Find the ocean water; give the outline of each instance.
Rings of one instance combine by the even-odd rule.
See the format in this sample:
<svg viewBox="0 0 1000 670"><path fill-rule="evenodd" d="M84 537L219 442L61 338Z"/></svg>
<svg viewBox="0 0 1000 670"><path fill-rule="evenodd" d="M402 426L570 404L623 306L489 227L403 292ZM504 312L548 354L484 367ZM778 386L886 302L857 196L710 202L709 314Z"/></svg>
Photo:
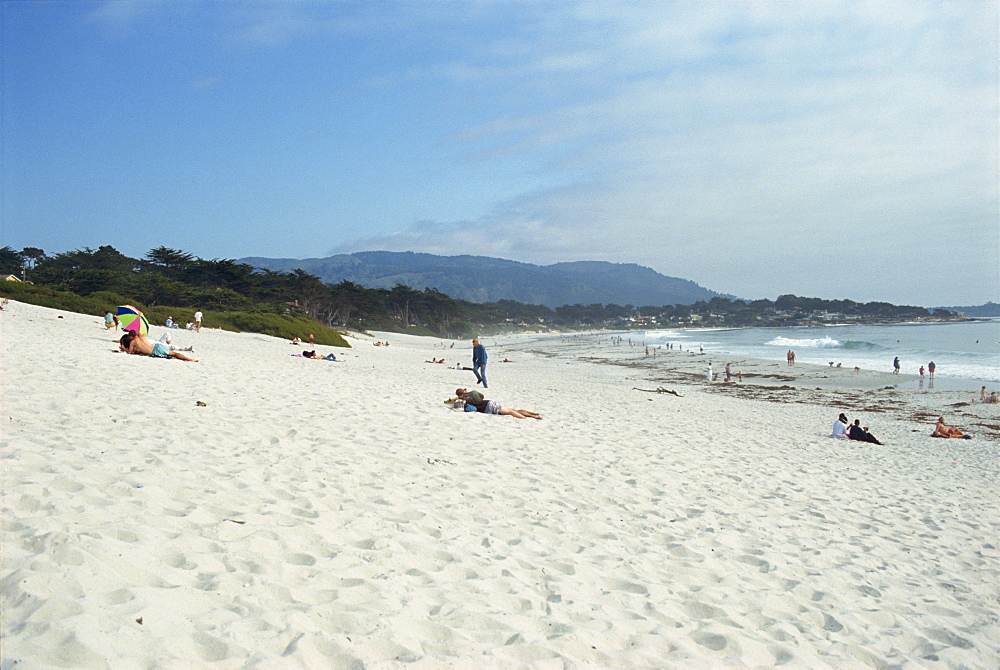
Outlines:
<svg viewBox="0 0 1000 670"><path fill-rule="evenodd" d="M1000 385L1000 318L979 321L946 323L919 323L880 325L839 325L784 328L701 329L652 330L630 335L633 340L641 339L649 346L673 344L687 350L703 348L706 354L718 355L720 364L727 358L751 357L785 362L788 349L795 351L797 363L827 365L831 362L850 368L859 365L862 369L892 371L893 357L900 356L902 375L916 375L920 366L932 361L936 364L935 382L939 388L977 388L985 384L992 392ZM901 380L900 386L920 384L918 380Z"/></svg>

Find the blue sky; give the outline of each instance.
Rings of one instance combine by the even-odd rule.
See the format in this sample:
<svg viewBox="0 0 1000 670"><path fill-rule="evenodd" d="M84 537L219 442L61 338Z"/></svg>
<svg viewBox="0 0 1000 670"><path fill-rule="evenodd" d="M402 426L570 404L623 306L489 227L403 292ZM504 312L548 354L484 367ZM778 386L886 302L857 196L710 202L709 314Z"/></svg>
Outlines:
<svg viewBox="0 0 1000 670"><path fill-rule="evenodd" d="M797 295L927 305L1000 302L1000 236L998 170L997 4L993 0L953 2L651 2L311 1L120 0L112 2L3 0L2 10L2 186L0 246L39 247L50 253L108 244L136 258L161 245L210 259L255 256L303 258L374 249L494 256L539 264L576 260L638 263L718 291L751 298Z"/></svg>

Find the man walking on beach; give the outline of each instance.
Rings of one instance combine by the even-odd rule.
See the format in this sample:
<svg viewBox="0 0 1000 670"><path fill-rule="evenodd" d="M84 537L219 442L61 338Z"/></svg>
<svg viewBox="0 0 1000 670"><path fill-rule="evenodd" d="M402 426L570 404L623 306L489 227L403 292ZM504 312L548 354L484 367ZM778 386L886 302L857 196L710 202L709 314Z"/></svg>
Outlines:
<svg viewBox="0 0 1000 670"><path fill-rule="evenodd" d="M487 352L485 348L480 342L478 338L472 339L473 351L473 370L477 379L477 383L481 383L485 388L488 388L486 377Z"/></svg>
<svg viewBox="0 0 1000 670"><path fill-rule="evenodd" d="M202 324L203 315L200 310L195 312L194 319L194 328L195 332L199 332Z"/></svg>

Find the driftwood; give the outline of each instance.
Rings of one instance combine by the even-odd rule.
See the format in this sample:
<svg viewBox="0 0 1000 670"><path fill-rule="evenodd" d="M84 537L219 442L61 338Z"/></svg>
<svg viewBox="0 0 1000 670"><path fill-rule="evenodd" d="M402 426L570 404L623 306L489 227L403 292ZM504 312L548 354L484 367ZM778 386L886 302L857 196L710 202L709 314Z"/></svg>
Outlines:
<svg viewBox="0 0 1000 670"><path fill-rule="evenodd" d="M684 397L675 391L671 390L665 389L661 387L657 387L656 389L642 389L637 387L633 387L633 390L637 390L645 392L656 393L664 393L673 395L679 397Z"/></svg>

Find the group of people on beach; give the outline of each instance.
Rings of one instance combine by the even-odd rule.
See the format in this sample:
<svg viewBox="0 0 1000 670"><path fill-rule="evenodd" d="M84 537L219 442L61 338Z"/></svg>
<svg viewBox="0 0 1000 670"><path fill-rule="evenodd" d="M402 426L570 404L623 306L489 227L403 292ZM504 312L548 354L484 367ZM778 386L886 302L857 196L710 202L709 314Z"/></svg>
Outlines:
<svg viewBox="0 0 1000 670"><path fill-rule="evenodd" d="M105 315L105 328L109 329L119 330L120 322L117 315L108 309ZM199 310L195 312L193 321L187 322L186 329L200 332L203 319L203 313ZM170 314L165 320L164 325L167 329L179 329L180 327Z"/></svg>
<svg viewBox="0 0 1000 670"><path fill-rule="evenodd" d="M872 443L881 445L882 443L871 434L867 426L860 426L860 420L856 419L851 424L844 413L840 413L833 425L833 430L831 437ZM943 417L939 417L931 436L942 438L954 438L971 439L973 436L954 426L948 426Z"/></svg>
<svg viewBox="0 0 1000 670"><path fill-rule="evenodd" d="M455 409L498 415L511 416L521 419L526 418L542 419L541 415L533 411L524 409L513 409L502 406L498 401L486 399L480 391L460 387L455 390L455 397L445 401ZM488 355L485 347L477 337L472 339L472 370L477 380L477 384L481 384L485 390L488 386L486 375L486 368ZM444 362L436 360L430 362ZM513 362L505 359L504 362Z"/></svg>

